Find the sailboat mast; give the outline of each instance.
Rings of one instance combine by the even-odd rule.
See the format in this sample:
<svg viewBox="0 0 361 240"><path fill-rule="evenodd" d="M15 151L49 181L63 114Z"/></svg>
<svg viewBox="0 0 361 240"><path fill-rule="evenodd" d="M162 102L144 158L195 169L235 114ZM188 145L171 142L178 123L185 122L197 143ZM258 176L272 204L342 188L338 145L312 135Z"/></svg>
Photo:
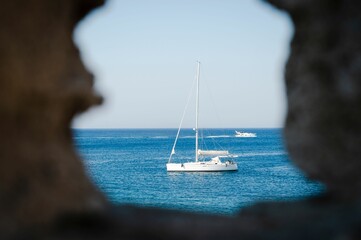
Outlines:
<svg viewBox="0 0 361 240"><path fill-rule="evenodd" d="M198 162L198 125L199 107L199 83L200 67L200 63L201 62L197 61L197 67L196 84L196 117L195 122L196 120L195 127L195 138L196 136L195 143L195 161Z"/></svg>

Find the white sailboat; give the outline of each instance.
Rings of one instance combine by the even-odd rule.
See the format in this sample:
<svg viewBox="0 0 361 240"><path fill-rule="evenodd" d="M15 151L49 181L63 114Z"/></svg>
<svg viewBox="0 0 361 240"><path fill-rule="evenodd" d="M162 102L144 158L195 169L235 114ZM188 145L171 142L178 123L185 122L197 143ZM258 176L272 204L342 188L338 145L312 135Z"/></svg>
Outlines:
<svg viewBox="0 0 361 240"><path fill-rule="evenodd" d="M176 136L176 137L168 162L166 166L168 172L208 172L231 171L237 171L238 169L237 163L231 160L231 156L228 151L221 150L203 150L199 149L199 134L198 130L199 108L199 86L200 66L200 62L197 62L196 88L196 107L195 132L195 159L196 160L182 163L171 163L172 157L175 153L175 149L176 145L178 139L184 116L184 113ZM207 156L211 160L206 160Z"/></svg>

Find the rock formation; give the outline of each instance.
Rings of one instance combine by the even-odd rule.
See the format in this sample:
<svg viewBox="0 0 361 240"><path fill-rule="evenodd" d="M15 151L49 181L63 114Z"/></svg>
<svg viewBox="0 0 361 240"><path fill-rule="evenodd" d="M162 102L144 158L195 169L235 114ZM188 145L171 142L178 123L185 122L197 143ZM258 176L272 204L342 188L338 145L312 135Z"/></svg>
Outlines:
<svg viewBox="0 0 361 240"><path fill-rule="evenodd" d="M16 0L1 2L0 13L0 129L1 136L0 145L0 233L11 231L27 226L43 224L66 212L98 211L106 206L105 199L92 184L87 177L82 164L74 149L71 134L70 123L75 114L82 112L90 106L101 102L101 98L94 93L92 87L92 76L85 68L79 57L79 51L73 42L72 35L74 26L93 7L100 5L103 1L65 0L37 0L27 1Z"/></svg>
<svg viewBox="0 0 361 240"><path fill-rule="evenodd" d="M75 26L91 9L102 4L101 0L15 0L2 2L0 10L0 132L2 136L0 140L0 238L51 239L271 239L361 239L361 207L360 200L361 178L361 151L359 146L361 134L361 78L361 33L360 2L356 0L315 1L307 0L267 0L272 4L289 13L295 26L295 32L291 45L291 54L286 67L286 80L289 109L285 130L286 142L292 159L308 176L325 183L329 194L311 199L288 202L259 203L244 209L235 217L203 215L156 209L148 209L129 206L112 206L89 180L81 162L74 149L71 135L70 124L73 116L102 101L92 88L92 75L86 70L79 57L79 53L72 40L72 33Z"/></svg>
<svg viewBox="0 0 361 240"><path fill-rule="evenodd" d="M311 178L325 183L329 191L336 197L350 200L361 199L361 149L358 145L361 141L361 20L361 2L349 0L344 1L338 0L332 1L268 0L289 13L294 24L295 30L291 45L291 52L286 69L286 79L288 106L288 112L285 129L287 148L293 161Z"/></svg>

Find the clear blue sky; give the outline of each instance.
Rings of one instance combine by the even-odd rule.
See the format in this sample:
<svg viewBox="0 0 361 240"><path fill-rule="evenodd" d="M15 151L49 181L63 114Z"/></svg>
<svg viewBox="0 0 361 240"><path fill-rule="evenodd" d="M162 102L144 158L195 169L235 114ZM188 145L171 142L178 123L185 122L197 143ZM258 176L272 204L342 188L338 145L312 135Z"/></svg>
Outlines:
<svg viewBox="0 0 361 240"><path fill-rule="evenodd" d="M283 124L286 108L283 77L284 65L289 52L289 43L293 30L289 17L261 1L254 0L114 0L108 2L104 7L92 13L80 23L75 32L74 38L81 51L83 60L96 77L96 88L105 98L105 103L78 117L72 125L77 128L174 128L178 126L195 73L197 59L202 63L201 72L202 87L200 121L201 127L229 127L236 128L279 127ZM193 117L188 117L185 123L186 127L193 127Z"/></svg>

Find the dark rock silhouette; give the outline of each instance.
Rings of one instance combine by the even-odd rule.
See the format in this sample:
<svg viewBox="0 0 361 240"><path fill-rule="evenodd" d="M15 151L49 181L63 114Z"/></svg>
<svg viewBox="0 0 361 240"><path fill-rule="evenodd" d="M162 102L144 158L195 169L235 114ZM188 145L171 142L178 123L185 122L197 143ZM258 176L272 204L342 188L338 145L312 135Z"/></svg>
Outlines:
<svg viewBox="0 0 361 240"><path fill-rule="evenodd" d="M335 197L360 200L361 192L361 149L358 145L361 141L361 52L361 1L293 1L269 0L274 4L289 12L295 27L295 31L291 46L292 51L287 63L286 74L287 95L289 108L285 129L287 148L293 161L310 177L325 183L329 191L333 193Z"/></svg>
<svg viewBox="0 0 361 240"><path fill-rule="evenodd" d="M361 35L360 2L355 0L336 1L268 0L272 4L289 13L295 26L295 34L291 44L291 54L286 67L286 80L289 109L285 130L286 142L292 159L310 177L325 183L328 192L323 196L297 201L259 203L244 209L235 217L229 217L187 213L169 210L140 208L132 206L112 206L89 180L74 149L69 124L75 115L102 101L92 88L92 76L84 67L72 39L73 28L90 10L102 4L102 0L15 0L2 2L0 10L0 132L4 137L0 139L0 238L23 239L231 239L361 239L360 169L360 132L361 124L360 103Z"/></svg>
<svg viewBox="0 0 361 240"><path fill-rule="evenodd" d="M23 1L1 1L0 14L0 132L2 136L0 146L0 233L16 231L20 228L47 223L64 212L98 211L105 208L107 202L89 180L73 146L70 128L70 123L75 114L82 112L90 106L101 103L101 98L94 93L92 87L92 76L85 68L79 57L79 53L72 40L72 34L75 24L92 8L98 5L103 1L61 0L53 1L41 0Z"/></svg>

